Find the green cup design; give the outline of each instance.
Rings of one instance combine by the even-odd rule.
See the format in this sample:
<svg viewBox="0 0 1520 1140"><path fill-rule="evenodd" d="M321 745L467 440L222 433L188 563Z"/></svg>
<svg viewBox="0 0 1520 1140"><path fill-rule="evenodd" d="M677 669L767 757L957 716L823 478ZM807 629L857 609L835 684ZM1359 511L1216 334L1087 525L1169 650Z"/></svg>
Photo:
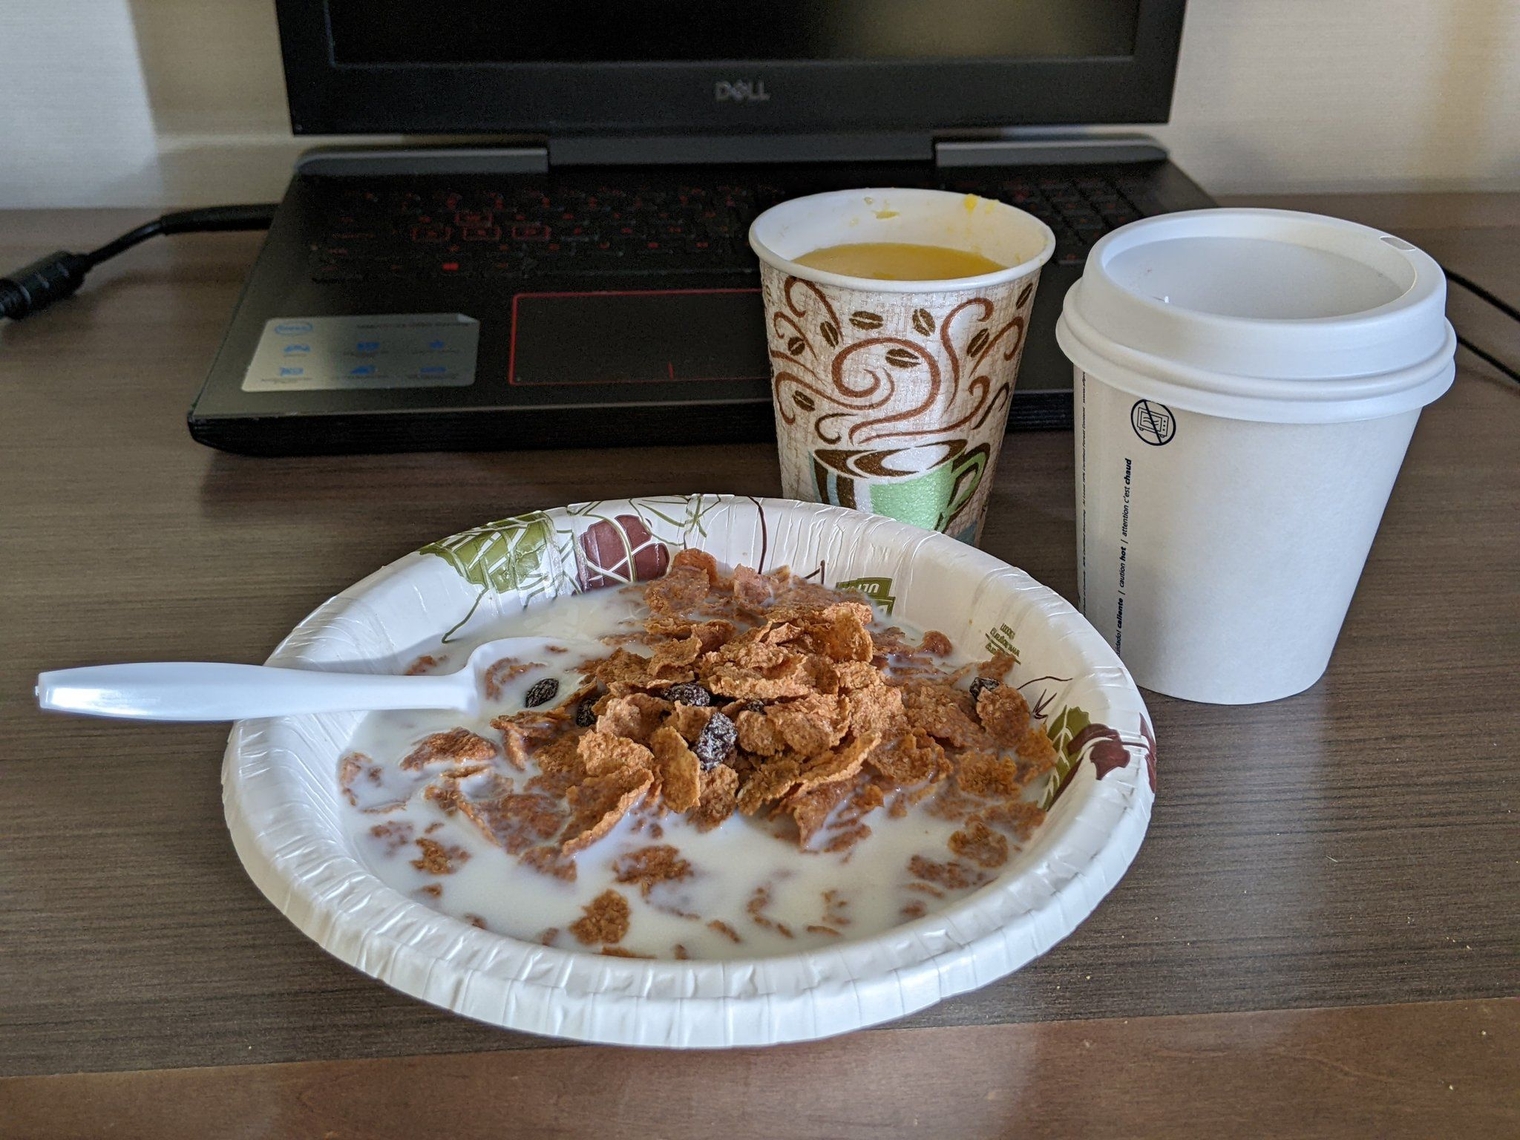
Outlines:
<svg viewBox="0 0 1520 1140"><path fill-rule="evenodd" d="M984 474L991 453L987 443L968 450L966 440L960 439L902 448L848 450L820 449L813 452L814 479L821 501L883 515L927 529L943 531L969 542L974 538L975 520L959 534L956 518L974 496Z"/></svg>

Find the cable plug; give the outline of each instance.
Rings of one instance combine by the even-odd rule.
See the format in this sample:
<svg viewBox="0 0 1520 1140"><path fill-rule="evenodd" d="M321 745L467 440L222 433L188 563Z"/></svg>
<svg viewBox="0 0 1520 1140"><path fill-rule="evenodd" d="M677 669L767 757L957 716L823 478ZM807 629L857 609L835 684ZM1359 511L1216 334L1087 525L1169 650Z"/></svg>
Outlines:
<svg viewBox="0 0 1520 1140"><path fill-rule="evenodd" d="M0 278L0 318L19 320L73 294L83 282L92 262L87 256L60 250L37 260Z"/></svg>

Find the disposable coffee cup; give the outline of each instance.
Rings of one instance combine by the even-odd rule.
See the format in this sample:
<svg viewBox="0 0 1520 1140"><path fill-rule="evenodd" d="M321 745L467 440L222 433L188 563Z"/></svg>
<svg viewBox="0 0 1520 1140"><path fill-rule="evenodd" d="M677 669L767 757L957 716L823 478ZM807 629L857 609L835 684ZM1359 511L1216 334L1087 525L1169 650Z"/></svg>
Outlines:
<svg viewBox="0 0 1520 1140"><path fill-rule="evenodd" d="M1037 218L1004 203L962 194L918 189L867 189L827 193L791 200L764 212L750 228L750 243L760 260L783 494L791 498L854 507L975 542L981 531L1040 270L1054 250L1054 234ZM846 276L798 264L794 259L824 247L861 243L897 243L934 246L979 254L1007 268L973 277L911 281Z"/></svg>
<svg viewBox="0 0 1520 1140"><path fill-rule="evenodd" d="M1451 387L1456 336L1444 316L1445 278L1432 258L1398 238L1351 222L1295 212L1221 209L1160 216L1121 228L1096 243L1056 325L1058 341L1075 368L1076 500L1080 606L1144 687L1183 699L1224 704L1264 702L1299 693L1323 676L1421 409Z"/></svg>

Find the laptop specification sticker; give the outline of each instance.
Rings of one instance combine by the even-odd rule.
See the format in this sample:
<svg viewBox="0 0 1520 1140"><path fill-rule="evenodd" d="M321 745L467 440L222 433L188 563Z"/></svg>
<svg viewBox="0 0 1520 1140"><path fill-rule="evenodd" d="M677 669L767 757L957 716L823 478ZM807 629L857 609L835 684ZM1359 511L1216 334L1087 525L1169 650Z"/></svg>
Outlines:
<svg viewBox="0 0 1520 1140"><path fill-rule="evenodd" d="M241 385L244 392L449 387L469 386L475 382L480 322L462 313L305 317L276 317L267 321Z"/></svg>

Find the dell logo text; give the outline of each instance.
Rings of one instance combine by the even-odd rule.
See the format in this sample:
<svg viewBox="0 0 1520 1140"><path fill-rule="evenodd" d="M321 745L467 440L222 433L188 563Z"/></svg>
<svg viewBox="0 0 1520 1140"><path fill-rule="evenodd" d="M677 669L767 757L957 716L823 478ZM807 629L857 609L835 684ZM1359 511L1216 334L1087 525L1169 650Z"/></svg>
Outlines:
<svg viewBox="0 0 1520 1140"><path fill-rule="evenodd" d="M719 103L729 102L742 103L756 103L768 101L770 97L763 80L759 81L716 81L715 86L715 101Z"/></svg>

